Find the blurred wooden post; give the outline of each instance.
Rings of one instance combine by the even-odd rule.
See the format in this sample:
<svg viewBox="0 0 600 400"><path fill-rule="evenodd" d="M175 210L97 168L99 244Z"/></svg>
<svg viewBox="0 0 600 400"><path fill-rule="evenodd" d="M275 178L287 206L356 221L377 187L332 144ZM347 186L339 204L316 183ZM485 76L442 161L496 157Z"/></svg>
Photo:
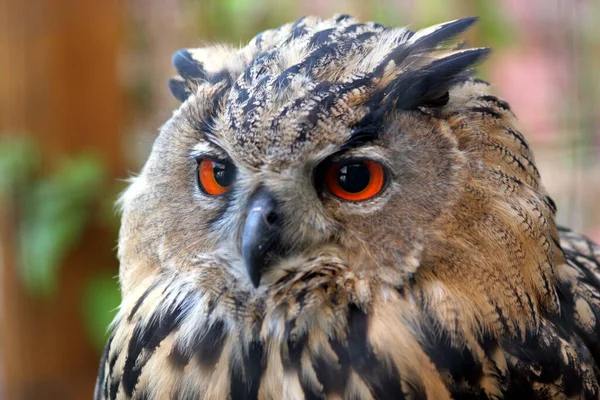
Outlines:
<svg viewBox="0 0 600 400"><path fill-rule="evenodd" d="M84 150L93 150L103 157L113 177L122 176L121 128L123 104L118 85L117 60L123 2L116 0L0 0L0 132L24 132L34 137L44 150L42 163L45 169L52 169L61 157ZM114 253L102 250L100 257L98 249L113 248L115 239L98 227L87 230L80 246L61 268L61 276L58 296L50 301L32 299L20 286L15 268L14 229L16 222L0 201L0 397L8 399L91 399L99 354L91 347L82 327L82 289L92 267L99 265L115 265Z"/></svg>

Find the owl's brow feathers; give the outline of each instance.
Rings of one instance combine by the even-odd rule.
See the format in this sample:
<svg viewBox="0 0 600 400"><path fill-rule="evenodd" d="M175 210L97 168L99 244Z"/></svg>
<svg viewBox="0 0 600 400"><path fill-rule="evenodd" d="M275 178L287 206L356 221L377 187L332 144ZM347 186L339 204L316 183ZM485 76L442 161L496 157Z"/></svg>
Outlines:
<svg viewBox="0 0 600 400"><path fill-rule="evenodd" d="M346 16L340 16L331 27L324 26L322 30L315 29L315 22L302 19L271 32L264 32L253 39L248 46L222 60L218 60L218 47L210 59L207 51L183 49L175 54L172 61L180 76L170 80L169 87L174 96L183 102L196 93L213 92L212 110L202 117L199 132L210 133L215 118L224 113L228 124L235 132L236 139L243 142L258 140L253 132L259 129L280 130L290 120L300 120L292 130L296 132L292 142L305 142L311 129L322 121L338 120L352 130L348 143L342 147L353 147L357 143L375 140L384 115L393 109L412 110L422 106L443 105L448 101L448 88L469 75L471 66L488 54L489 50L484 48L450 51L445 44L474 24L477 18L467 18L438 25L415 33L403 28L391 29L374 23L360 24L354 23Z"/></svg>

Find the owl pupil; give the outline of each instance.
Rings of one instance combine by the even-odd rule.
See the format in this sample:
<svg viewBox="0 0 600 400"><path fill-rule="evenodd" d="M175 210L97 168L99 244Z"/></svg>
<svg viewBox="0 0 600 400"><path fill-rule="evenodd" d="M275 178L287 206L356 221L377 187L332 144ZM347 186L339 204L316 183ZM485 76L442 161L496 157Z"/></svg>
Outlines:
<svg viewBox="0 0 600 400"><path fill-rule="evenodd" d="M223 187L227 187L232 185L235 177L235 169L232 165L216 162L214 162L213 165L214 176L215 180L219 185Z"/></svg>
<svg viewBox="0 0 600 400"><path fill-rule="evenodd" d="M370 179L370 171L367 165L363 163L353 163L344 165L339 169L338 180L340 187L345 191L351 193L357 193L362 191L369 185Z"/></svg>

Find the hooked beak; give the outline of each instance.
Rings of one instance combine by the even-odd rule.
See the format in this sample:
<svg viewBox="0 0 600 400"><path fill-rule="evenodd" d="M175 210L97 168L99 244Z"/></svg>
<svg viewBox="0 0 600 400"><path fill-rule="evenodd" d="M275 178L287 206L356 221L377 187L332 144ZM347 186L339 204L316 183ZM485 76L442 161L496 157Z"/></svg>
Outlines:
<svg viewBox="0 0 600 400"><path fill-rule="evenodd" d="M268 253L279 240L282 223L274 196L264 188L260 188L251 197L247 207L247 216L244 225L241 241L241 247L242 257L252 284L255 288L259 286L262 272L265 266L265 260Z"/></svg>

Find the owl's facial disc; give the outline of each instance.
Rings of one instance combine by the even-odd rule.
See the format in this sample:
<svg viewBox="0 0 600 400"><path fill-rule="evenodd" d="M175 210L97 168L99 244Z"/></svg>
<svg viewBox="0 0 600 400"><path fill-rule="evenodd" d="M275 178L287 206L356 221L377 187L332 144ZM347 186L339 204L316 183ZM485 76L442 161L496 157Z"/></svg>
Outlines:
<svg viewBox="0 0 600 400"><path fill-rule="evenodd" d="M254 287L258 287L260 283L261 274L265 266L269 252L273 249L279 240L282 226L282 222L277 203L272 193L261 187L252 195L247 206L247 214L242 232L241 243L242 258L251 281Z"/></svg>

